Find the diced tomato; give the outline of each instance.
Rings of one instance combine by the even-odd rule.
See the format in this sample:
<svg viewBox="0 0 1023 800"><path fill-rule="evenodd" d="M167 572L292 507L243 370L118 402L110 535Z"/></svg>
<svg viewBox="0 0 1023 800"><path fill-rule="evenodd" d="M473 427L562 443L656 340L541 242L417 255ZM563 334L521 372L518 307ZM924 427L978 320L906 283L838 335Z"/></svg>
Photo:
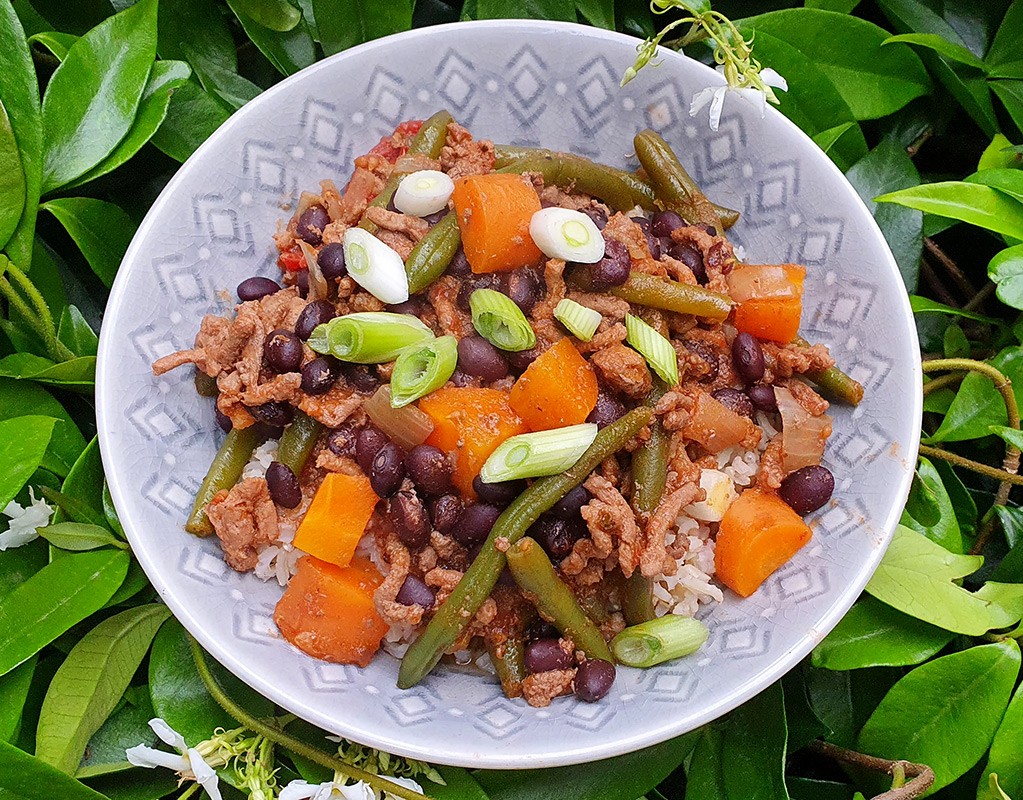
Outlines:
<svg viewBox="0 0 1023 800"><path fill-rule="evenodd" d="M392 163L407 152L408 146L396 146L396 141L408 142L418 133L423 124L423 120L409 120L399 124L392 135L383 137L369 152L383 157Z"/></svg>
<svg viewBox="0 0 1023 800"><path fill-rule="evenodd" d="M307 268L306 260L300 249L297 246L283 252L279 255L277 263L280 268L287 272L298 272Z"/></svg>

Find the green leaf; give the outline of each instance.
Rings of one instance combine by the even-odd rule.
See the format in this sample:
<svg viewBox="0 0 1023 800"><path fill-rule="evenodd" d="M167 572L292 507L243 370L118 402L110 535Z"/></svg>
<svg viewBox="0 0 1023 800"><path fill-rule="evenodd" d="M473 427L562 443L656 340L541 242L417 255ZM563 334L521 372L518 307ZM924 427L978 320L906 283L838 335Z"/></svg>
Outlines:
<svg viewBox="0 0 1023 800"><path fill-rule="evenodd" d="M755 30L757 45L763 31L791 45L813 60L839 91L856 119L875 119L895 112L913 99L931 91L931 83L923 64L910 48L900 45L882 47L889 34L883 29L863 19L838 12L804 8L775 11L744 20L741 25ZM790 75L779 69L793 83L803 79L799 74ZM765 56L764 63L777 67Z"/></svg>
<svg viewBox="0 0 1023 800"><path fill-rule="evenodd" d="M103 21L76 42L51 78L42 105L42 119L46 148L43 172L43 191L50 191L65 185L87 172L113 151L132 126L156 53L156 0L140 0L135 4Z"/></svg>
<svg viewBox="0 0 1023 800"><path fill-rule="evenodd" d="M941 478L943 486L951 501L954 514L959 525L960 531L965 535L972 535L975 531L978 518L978 511L976 503L972 495L949 463L939 460L933 463Z"/></svg>
<svg viewBox="0 0 1023 800"><path fill-rule="evenodd" d="M999 65L1015 61L1020 58L1019 42L1023 34L1023 4L1017 1L1010 5L1003 18L986 56L986 61L992 65Z"/></svg>
<svg viewBox="0 0 1023 800"><path fill-rule="evenodd" d="M70 652L51 682L40 713L36 739L36 754L38 758L72 775L79 765L89 740L113 711L143 659L158 629L171 614L163 604L152 604L129 609L105 620L87 633Z"/></svg>
<svg viewBox="0 0 1023 800"><path fill-rule="evenodd" d="M1019 747L1023 739L1023 684L1017 690L1009 705L993 738L986 767L978 788L977 800L999 800L999 794L992 792L991 775L998 775L997 780L1003 792L1010 797L1023 797L1023 748Z"/></svg>
<svg viewBox="0 0 1023 800"><path fill-rule="evenodd" d="M412 3L405 0L312 0L322 45L325 53L331 55L358 44L377 38L410 29L412 25Z"/></svg>
<svg viewBox="0 0 1023 800"><path fill-rule="evenodd" d="M978 438L989 435L991 425L1006 425L1007 414L1003 397L988 377L970 372L962 382L948 413L936 432L928 440L933 442L956 441ZM1008 377L1013 383L1013 392L1018 402L1023 402L1023 358L1023 347L1005 348L988 362Z"/></svg>
<svg viewBox="0 0 1023 800"><path fill-rule="evenodd" d="M223 70L237 71L236 49L230 29L219 5L213 0L160 0L158 10L158 30L157 49L161 59L187 60L185 45L203 58L206 63L213 63Z"/></svg>
<svg viewBox="0 0 1023 800"><path fill-rule="evenodd" d="M975 647L937 659L913 670L894 686L868 720L860 734L857 749L869 754L927 764L935 771L934 791L948 785L978 762L990 744L1008 703L1020 665L1020 651L1014 641Z"/></svg>
<svg viewBox="0 0 1023 800"><path fill-rule="evenodd" d="M115 149L96 166L77 179L69 183L67 188L74 188L94 180L116 169L132 158L146 143L150 141L166 118L171 100L176 89L186 83L191 71L184 61L161 60L154 63L134 121L128 133Z"/></svg>
<svg viewBox="0 0 1023 800"><path fill-rule="evenodd" d="M85 439L62 405L46 390L32 383L19 382L9 378L0 378L0 421L33 414L50 417L56 420L51 435L49 445L40 466L61 477L66 475L85 447Z"/></svg>
<svg viewBox="0 0 1023 800"><path fill-rule="evenodd" d="M39 491L46 500L58 508L56 516L58 522L70 519L72 521L102 527L104 520L103 516L90 507L88 503L47 486L40 486Z"/></svg>
<svg viewBox="0 0 1023 800"><path fill-rule="evenodd" d="M125 538L125 533L112 500L106 480L104 480L101 496L104 516L109 527L112 530L121 538Z"/></svg>
<svg viewBox="0 0 1023 800"><path fill-rule="evenodd" d="M192 81L188 81L172 93L165 119L151 139L155 146L170 157L183 162L230 116L222 104Z"/></svg>
<svg viewBox="0 0 1023 800"><path fill-rule="evenodd" d="M38 83L32 59L22 26L11 3L0 3L0 95L18 146L25 184L24 210L14 234L6 244L7 252L15 263L25 269L30 264L36 217L36 209L40 192L43 152L43 138Z"/></svg>
<svg viewBox="0 0 1023 800"><path fill-rule="evenodd" d="M63 495L85 506L88 510L88 518L81 518L81 512L75 521L92 523L103 526L105 522L102 494L104 479L103 468L99 446L98 437L94 437L88 444L69 472L61 487ZM59 513L55 518L56 522L64 521Z"/></svg>
<svg viewBox="0 0 1023 800"><path fill-rule="evenodd" d="M991 260L988 265L988 277L997 284L996 295L1004 303L1012 308L1023 309L1023 245L1015 245L999 252Z"/></svg>
<svg viewBox="0 0 1023 800"><path fill-rule="evenodd" d="M189 61L194 66L197 76L207 91L219 97L233 109L237 109L256 97L262 90L256 85L232 70L223 69L214 62L206 62L201 54L184 45L186 51L189 55Z"/></svg>
<svg viewBox="0 0 1023 800"><path fill-rule="evenodd" d="M614 0L576 0L576 10L586 21L595 26L611 30L615 30L615 15Z"/></svg>
<svg viewBox="0 0 1023 800"><path fill-rule="evenodd" d="M948 60L957 62L985 72L988 70L984 62L965 47L936 34L926 33L891 35L882 43L886 45L900 42L924 47L934 51Z"/></svg>
<svg viewBox="0 0 1023 800"><path fill-rule="evenodd" d="M1019 202L1023 202L1023 173L1018 170L1007 168L999 168L979 171L965 178L966 182L989 186L1003 192Z"/></svg>
<svg viewBox="0 0 1023 800"><path fill-rule="evenodd" d="M953 323L946 328L943 339L943 351L945 358L961 358L969 357L971 350L971 345L963 329L957 324Z"/></svg>
<svg viewBox="0 0 1023 800"><path fill-rule="evenodd" d="M68 775L6 742L0 742L0 788L6 800L9 792L10 800L53 800L58 797L62 800L108 800L104 796Z"/></svg>
<svg viewBox="0 0 1023 800"><path fill-rule="evenodd" d="M946 490L942 478L931 461L920 456L910 494L901 519L901 524L926 536L933 541L954 553L963 553L966 549L950 496Z"/></svg>
<svg viewBox="0 0 1023 800"><path fill-rule="evenodd" d="M812 669L808 663L804 661L784 676L781 681L784 697L786 723L788 734L786 747L788 752L796 752L816 739L826 737L833 732L816 713L810 699L807 682L807 673Z"/></svg>
<svg viewBox="0 0 1023 800"><path fill-rule="evenodd" d="M0 741L11 742L17 737L20 728L21 720L36 665L36 659L32 658L0 678Z"/></svg>
<svg viewBox="0 0 1023 800"><path fill-rule="evenodd" d="M78 197L54 199L42 204L41 208L53 214L61 223L81 250L93 271L107 287L111 286L123 256L136 230L135 224L121 208L111 203L91 198Z"/></svg>
<svg viewBox="0 0 1023 800"><path fill-rule="evenodd" d="M981 171L989 169L1012 168L1019 168L1023 162L1023 158L1020 153L1014 152L1011 143L1004 135L999 133L992 138L991 142L985 149L979 160L977 170Z"/></svg>
<svg viewBox="0 0 1023 800"><path fill-rule="evenodd" d="M837 670L846 670L880 666L903 666L919 664L941 650L953 637L952 633L920 621L898 611L868 596L863 596L825 639L812 652L812 662L815 667Z"/></svg>
<svg viewBox="0 0 1023 800"><path fill-rule="evenodd" d="M887 138L849 169L845 174L874 217L892 250L907 289L911 292L916 288L923 245L923 216L921 212L895 205L874 203L873 198L883 193L918 186L920 182L919 173L903 147Z"/></svg>
<svg viewBox="0 0 1023 800"><path fill-rule="evenodd" d="M148 579L141 567L136 560L131 559L125 579L115 593L105 605L104 608L111 608L127 601L146 588L150 586Z"/></svg>
<svg viewBox="0 0 1023 800"><path fill-rule="evenodd" d="M290 75L313 63L316 57L315 43L304 21L300 21L295 27L285 32L275 31L260 24L248 15L244 7L259 0L227 0L229 6L241 24L247 36L268 59L278 71L286 75Z"/></svg>
<svg viewBox="0 0 1023 800"><path fill-rule="evenodd" d="M26 183L18 148L18 144L6 110L0 97L0 250L7 243L17 227L22 215L26 200Z"/></svg>
<svg viewBox="0 0 1023 800"><path fill-rule="evenodd" d="M43 31L32 35L28 39L30 45L38 45L44 48L59 61L63 61L71 47L79 37L77 35L55 31Z"/></svg>
<svg viewBox="0 0 1023 800"><path fill-rule="evenodd" d="M876 198L877 202L896 203L903 206L969 223L991 231L1015 238L1023 238L1023 205L999 191L986 186L956 181L943 181L888 193Z"/></svg>
<svg viewBox="0 0 1023 800"><path fill-rule="evenodd" d="M860 0L806 0L805 5L808 8L817 8L847 14L852 12L859 4Z"/></svg>
<svg viewBox="0 0 1023 800"><path fill-rule="evenodd" d="M1003 322L998 319L951 306L923 297L915 295L910 295L910 305L914 314L937 313L950 315L998 326L1004 326Z"/></svg>
<svg viewBox="0 0 1023 800"><path fill-rule="evenodd" d="M576 21L576 10L573 0L477 0L477 19L500 19L504 18Z"/></svg>
<svg viewBox="0 0 1023 800"><path fill-rule="evenodd" d="M823 152L828 153L832 148L845 134L857 125L853 122L846 122L831 128L827 129L811 136L815 143L820 147Z"/></svg>
<svg viewBox="0 0 1023 800"><path fill-rule="evenodd" d="M64 550L73 551L84 551L91 550L106 546L113 546L124 549L128 546L105 528L95 525L73 522L64 522L50 525L39 529L39 534L54 546Z"/></svg>
<svg viewBox="0 0 1023 800"><path fill-rule="evenodd" d="M133 686L126 694L126 702L116 709L89 740L84 757L76 773L79 779L124 772L134 768L126 759L126 749L141 744L161 746L148 724L149 720L156 716L144 687L136 687L144 690L136 692ZM124 781L130 781L129 776L123 776Z"/></svg>
<svg viewBox="0 0 1023 800"><path fill-rule="evenodd" d="M1020 80L991 80L987 84L1004 106L1018 129L1023 132L1023 87Z"/></svg>
<svg viewBox="0 0 1023 800"><path fill-rule="evenodd" d="M96 356L98 349L98 337L79 310L73 304L64 308L59 322L57 338L77 356Z"/></svg>
<svg viewBox="0 0 1023 800"><path fill-rule="evenodd" d="M37 540L17 548L0 551L0 601L44 567L48 562L47 548L45 543Z"/></svg>
<svg viewBox="0 0 1023 800"><path fill-rule="evenodd" d="M1023 618L1023 584L1003 583L988 581L975 594L979 597L991 603L991 611L994 621L992 627L1002 629L1012 627Z"/></svg>
<svg viewBox="0 0 1023 800"><path fill-rule="evenodd" d="M55 422L53 418L42 416L22 416L17 418L0 421L0 509L4 508L17 494L40 465L47 450Z"/></svg>
<svg viewBox="0 0 1023 800"><path fill-rule="evenodd" d="M434 783L430 781L421 781L426 794L438 800L491 800L479 784L467 770L461 768L436 765L436 769L446 783L443 785Z"/></svg>
<svg viewBox="0 0 1023 800"><path fill-rule="evenodd" d="M277 32L287 32L296 27L301 19L301 12L285 0L234 0L237 8L262 26Z"/></svg>
<svg viewBox="0 0 1023 800"><path fill-rule="evenodd" d="M1004 426L993 425L989 427L990 432L998 436L1010 445L1019 449L1023 449L1023 431Z"/></svg>
<svg viewBox="0 0 1023 800"><path fill-rule="evenodd" d="M0 629L6 633L0 644L0 675L5 674L29 658L66 631L99 609L113 594L125 576L128 563L127 553L117 550L102 550L94 552L71 554L50 563L0 601Z"/></svg>

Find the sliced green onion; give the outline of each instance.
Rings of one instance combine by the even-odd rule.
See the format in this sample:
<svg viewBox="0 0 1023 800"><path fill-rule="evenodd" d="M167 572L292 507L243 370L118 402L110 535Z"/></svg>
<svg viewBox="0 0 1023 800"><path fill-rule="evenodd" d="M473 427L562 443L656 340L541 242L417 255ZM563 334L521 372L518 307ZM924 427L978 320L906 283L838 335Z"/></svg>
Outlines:
<svg viewBox="0 0 1023 800"><path fill-rule="evenodd" d="M671 387L679 384L678 359L676 352L668 340L640 318L627 313L625 322L627 333L626 342L642 355L657 375Z"/></svg>
<svg viewBox="0 0 1023 800"><path fill-rule="evenodd" d="M539 249L550 258L556 258L579 263L596 263L603 258L605 250L605 240L593 220L585 214L579 211L557 207L550 207L539 210L532 215L530 222L530 236Z"/></svg>
<svg viewBox="0 0 1023 800"><path fill-rule="evenodd" d="M617 661L628 666L648 668L669 660L692 654L699 650L708 637L708 630L704 623L692 618L669 614L624 629L611 641L611 649Z"/></svg>
<svg viewBox="0 0 1023 800"><path fill-rule="evenodd" d="M349 275L362 287L386 304L397 304L407 301L409 296L408 281L401 255L366 230L358 227L351 227L345 231L343 242L345 262Z"/></svg>
<svg viewBox="0 0 1023 800"><path fill-rule="evenodd" d="M483 483L493 483L516 479L547 476L562 473L574 465L593 442L598 432L597 426L591 422L556 429L512 436L496 448L480 470L480 477Z"/></svg>
<svg viewBox="0 0 1023 800"><path fill-rule="evenodd" d="M471 294L469 302L473 324L478 333L495 346L503 350L516 352L531 349L536 343L535 332L519 307L507 296L497 291L489 289L477 289Z"/></svg>
<svg viewBox="0 0 1023 800"><path fill-rule="evenodd" d="M315 328L308 341L309 346L318 353L328 354L345 361L366 364L384 363L393 360L406 348L432 338L433 331L414 316L385 312L359 312L336 318Z"/></svg>
<svg viewBox="0 0 1023 800"><path fill-rule="evenodd" d="M566 298L559 301L553 313L555 318L559 320L570 332L582 341L591 341L602 319L601 314L597 311L586 307L572 300Z"/></svg>
<svg viewBox="0 0 1023 800"><path fill-rule="evenodd" d="M449 335L426 341L420 345L408 347L400 354L395 362L390 381L391 393L390 403L393 408L401 408L439 388L447 382L456 368L458 356L456 338Z"/></svg>
<svg viewBox="0 0 1023 800"><path fill-rule="evenodd" d="M403 213L419 217L423 217L446 209L454 187L452 179L444 173L436 170L421 170L405 176L399 184L393 198L394 206Z"/></svg>

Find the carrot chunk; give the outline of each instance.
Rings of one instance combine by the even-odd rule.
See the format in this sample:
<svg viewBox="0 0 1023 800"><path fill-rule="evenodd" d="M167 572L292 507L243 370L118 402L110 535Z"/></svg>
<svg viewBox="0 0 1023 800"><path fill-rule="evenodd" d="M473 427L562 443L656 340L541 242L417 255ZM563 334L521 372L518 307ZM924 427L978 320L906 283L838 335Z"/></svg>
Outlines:
<svg viewBox="0 0 1023 800"><path fill-rule="evenodd" d="M473 272L478 274L507 271L539 263L542 258L541 252L530 236L529 226L532 215L541 209L539 197L530 182L519 175L491 173L485 175L467 176L456 181L452 196L465 254Z"/></svg>
<svg viewBox="0 0 1023 800"><path fill-rule="evenodd" d="M583 423L594 407L598 396L598 384L593 368L579 353L568 338L564 338L535 359L512 386L508 404L533 432Z"/></svg>
<svg viewBox="0 0 1023 800"><path fill-rule="evenodd" d="M466 387L462 388L442 388L419 400L419 408L433 419L435 427L426 442L453 455L455 464L453 483L465 497L475 498L471 483L488 457L503 441L526 430L522 421L508 405L508 396L503 392L492 389Z"/></svg>
<svg viewBox="0 0 1023 800"><path fill-rule="evenodd" d="M805 268L797 265L739 265L729 276L729 293L737 303L734 320L737 329L760 338L786 344L792 341L798 333L802 307L803 285L806 273Z"/></svg>
<svg viewBox="0 0 1023 800"><path fill-rule="evenodd" d="M294 542L295 547L334 565L345 567L350 563L368 522L379 499L365 476L329 472L319 488L295 535Z"/></svg>
<svg viewBox="0 0 1023 800"><path fill-rule="evenodd" d="M373 658L388 627L375 608L373 594L383 579L372 563L363 558L354 559L349 566L343 568L306 555L298 561L297 570L275 608L274 620L286 640L313 657L329 661L365 667Z"/></svg>
<svg viewBox="0 0 1023 800"><path fill-rule="evenodd" d="M716 575L723 583L742 597L749 597L776 570L790 559L811 537L810 529L794 510L775 495L756 489L749 489L741 494L729 507L722 518L716 543L715 556Z"/></svg>

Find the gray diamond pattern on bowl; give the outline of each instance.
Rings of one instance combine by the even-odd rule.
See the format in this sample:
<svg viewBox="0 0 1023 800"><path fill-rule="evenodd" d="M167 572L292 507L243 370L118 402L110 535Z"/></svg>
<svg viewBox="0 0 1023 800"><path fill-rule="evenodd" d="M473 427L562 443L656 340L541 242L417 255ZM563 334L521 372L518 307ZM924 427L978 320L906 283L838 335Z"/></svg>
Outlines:
<svg viewBox="0 0 1023 800"><path fill-rule="evenodd" d="M862 588L888 542L911 477L920 403L915 338L900 278L870 216L824 155L773 110L764 120L752 106L729 96L718 132L687 112L692 93L720 80L705 67L670 53L622 90L617 79L634 57L635 39L576 26L506 21L427 29L348 51L282 83L237 113L174 178L141 227L118 276L103 329L98 400L102 450L115 502L145 570L180 620L229 669L280 704L330 731L394 752L444 763L497 767L550 766L601 758L661 741L714 718L778 678L827 633ZM272 234L304 190L315 191L323 178L344 185L354 156L365 151L403 119L423 117L444 106L478 136L568 150L630 168L631 136L647 124L663 132L713 199L745 214L732 236L753 262L801 261L808 264L803 332L831 346L845 369L866 384L868 395L859 410L834 407L835 434L825 459L840 485L832 504L814 515L814 540L752 597L701 611L711 637L698 656L645 671L622 668L610 697L592 707L567 698L540 710L504 698L495 680L445 666L407 693L395 688L397 660L381 653L368 669L317 662L284 643L269 618L281 588L226 568L215 540L193 538L181 528L191 500L220 440L211 401L195 395L187 368L154 379L151 360L190 344L203 314L229 310L237 282L253 274L276 276Z"/></svg>

